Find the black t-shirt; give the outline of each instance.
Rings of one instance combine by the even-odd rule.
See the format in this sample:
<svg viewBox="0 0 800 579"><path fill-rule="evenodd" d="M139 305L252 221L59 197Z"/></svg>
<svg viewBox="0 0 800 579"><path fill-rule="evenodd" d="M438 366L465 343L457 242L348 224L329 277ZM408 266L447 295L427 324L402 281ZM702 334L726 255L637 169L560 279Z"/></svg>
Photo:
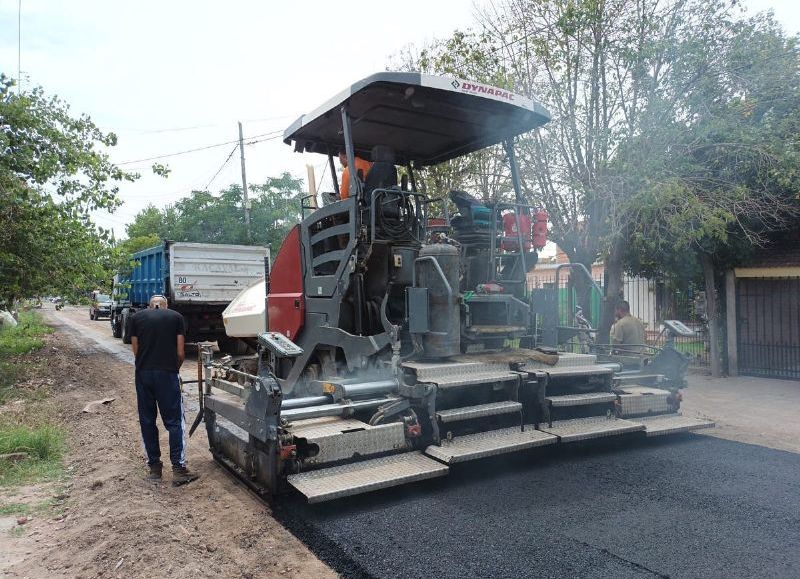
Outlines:
<svg viewBox="0 0 800 579"><path fill-rule="evenodd" d="M131 319L131 335L138 338L138 353L136 357L136 369L148 370L178 371L177 345L177 335L185 335L184 320L182 315L173 310L165 309L146 309L138 311Z"/></svg>

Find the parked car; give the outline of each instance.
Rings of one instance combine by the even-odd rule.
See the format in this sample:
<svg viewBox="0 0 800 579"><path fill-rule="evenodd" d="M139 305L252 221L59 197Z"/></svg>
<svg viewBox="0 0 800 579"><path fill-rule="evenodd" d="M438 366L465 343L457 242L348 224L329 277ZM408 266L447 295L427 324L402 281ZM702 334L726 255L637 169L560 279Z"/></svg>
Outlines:
<svg viewBox="0 0 800 579"><path fill-rule="evenodd" d="M97 292L92 292L92 299L90 307L90 320L97 320L101 318L111 318L111 313L112 301L110 295Z"/></svg>

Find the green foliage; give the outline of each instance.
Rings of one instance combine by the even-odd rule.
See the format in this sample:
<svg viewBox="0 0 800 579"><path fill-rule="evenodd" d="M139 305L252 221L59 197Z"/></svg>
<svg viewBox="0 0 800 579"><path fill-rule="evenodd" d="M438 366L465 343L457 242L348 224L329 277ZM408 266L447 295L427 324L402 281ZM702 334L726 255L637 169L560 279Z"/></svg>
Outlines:
<svg viewBox="0 0 800 579"><path fill-rule="evenodd" d="M52 331L36 312L22 312L17 327L0 329L0 405L14 398L27 397L32 405L25 413L0 413L0 454L26 453L29 457L19 462L0 460L0 486L16 485L35 480L54 480L62 474L61 458L66 448L66 434L63 429L53 424L51 419L56 412L51 406L35 397L21 391L17 386L18 382L25 379L32 371L32 361L18 358L42 347L41 337ZM47 392L38 392L41 396Z"/></svg>
<svg viewBox="0 0 800 579"><path fill-rule="evenodd" d="M23 393L15 388L16 384L27 376L31 369L30 363L16 360L15 357L33 352L39 349L43 346L42 336L52 332L51 328L43 324L40 316L34 312L20 312L18 325L14 327L5 327L0 330L0 405L12 398L19 398Z"/></svg>
<svg viewBox="0 0 800 579"><path fill-rule="evenodd" d="M514 80L499 57L496 44L487 32L455 31L452 37L434 42L415 54L411 46L394 59L393 68L399 70L417 71L434 74L450 75L514 90ZM509 200L514 197L507 160L501 146L493 146L466 156L457 158L435 166L426 168L416 177L431 197L440 197L455 189L469 191L486 201Z"/></svg>
<svg viewBox="0 0 800 579"><path fill-rule="evenodd" d="M0 73L0 169L0 304L12 304L16 299L56 292L72 300L107 276L104 266L108 259L108 232L96 229L88 218L89 212L96 209L114 210L119 204L117 183L136 179L137 175L124 172L110 162L108 156L96 148L114 146L117 140L113 133L103 134L86 115L72 117L67 104L55 97L47 97L39 87L22 94L12 90L13 82Z"/></svg>
<svg viewBox="0 0 800 579"><path fill-rule="evenodd" d="M32 481L57 480L63 473L63 467L61 459L66 449L66 434L62 428L51 425L43 425L34 427L4 423L0 423L0 454L23 452L29 454L28 458L17 462L4 460L0 460L0 486L14 486Z"/></svg>
<svg viewBox="0 0 800 579"><path fill-rule="evenodd" d="M400 56L400 68L460 76L509 88L542 102L553 117L540 131L518 137L521 178L530 202L546 207L551 219L551 236L572 259L588 265L599 257L620 263L626 256L628 267L639 272L696 270L693 251L713 252L721 263L745 254L747 247L793 221L798 187L798 52L795 38L787 37L768 14L745 19L736 5L720 0L696 0L644 3L625 0L523 0L496 3L480 17L481 32L459 32L414 54L410 48ZM500 153L495 151L493 163L481 163L475 155L429 171L426 183L439 194L460 185L490 197L507 194L507 181L490 179L508 173Z"/></svg>
<svg viewBox="0 0 800 579"><path fill-rule="evenodd" d="M683 74L690 74L696 81L658 103L646 115L651 131L629 143L629 161L647 166L647 180L641 180L626 205L633 216L629 230L629 260L634 269L649 269L648 264L661 262L670 270L679 272L700 253L713 256L715 267L726 268L740 262L754 244L763 244L773 232L792 226L800 216L800 164L800 143L795 139L800 122L800 55L796 38L786 37L770 15L759 15L749 19L725 23L726 35L713 37L713 45L683 63ZM672 263L672 255L684 256L678 263Z"/></svg>
<svg viewBox="0 0 800 579"><path fill-rule="evenodd" d="M52 332L51 328L43 324L40 316L33 312L21 312L19 316L18 325L13 327L3 327L0 331L0 360L32 352L41 348L43 344L41 337Z"/></svg>
<svg viewBox="0 0 800 579"><path fill-rule="evenodd" d="M274 256L289 229L301 219L300 204L303 182L284 172L280 177L268 179L265 183L250 186L249 195L252 237L248 239L244 215L242 190L240 186L234 184L216 195L206 191L194 191L191 195L164 209L159 209L151 205L141 211L127 228L128 239L119 245L122 257L134 251L157 245L160 239L167 239L176 241L265 245L270 247Z"/></svg>
<svg viewBox="0 0 800 579"><path fill-rule="evenodd" d="M41 426L33 428L19 425L8 425L0 429L0 454L23 452L27 453L33 459L45 461L60 458L64 449L64 433L58 428L51 426Z"/></svg>

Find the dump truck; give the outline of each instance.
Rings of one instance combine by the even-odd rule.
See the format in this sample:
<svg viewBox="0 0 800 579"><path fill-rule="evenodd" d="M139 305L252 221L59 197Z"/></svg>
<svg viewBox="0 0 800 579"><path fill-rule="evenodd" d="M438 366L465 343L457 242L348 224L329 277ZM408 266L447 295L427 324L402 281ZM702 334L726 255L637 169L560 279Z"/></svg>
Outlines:
<svg viewBox="0 0 800 579"><path fill-rule="evenodd" d="M546 241L547 218L540 208L525 203L514 148L516 137L545 125L551 116L540 104L520 94L460 78L385 72L363 79L288 127L283 140L297 152L325 154L335 175L334 157L343 149L352 168L357 156L373 162L363 180L351 170L348 198L340 200L335 179L333 201L321 207L305 202L303 219L287 235L262 286L253 286L229 312L231 332L256 337L260 349L249 367L214 358L210 348L201 346L200 412L193 427L204 421L213 457L258 492L272 494L294 489L315 503L447 475L452 465L502 454L614 436L658 436L712 426L711 422L679 414L685 357L670 347L631 354L622 345L601 353L560 352L559 345L583 329L558 326L556 289L529 290L526 277ZM494 145L502 146L512 187L507 198L486 203L467 191L425 191L419 171ZM574 275L589 275L573 265Z"/></svg>
<svg viewBox="0 0 800 579"><path fill-rule="evenodd" d="M168 298L169 307L184 316L187 342L214 341L226 343L231 340L224 331L222 311L245 287L264 277L265 263L269 255L268 247L165 241L159 245L139 251L130 256L131 267L126 271L118 272L113 281L110 321L113 335L130 344L130 319L137 310L147 307L151 296L159 294Z"/></svg>

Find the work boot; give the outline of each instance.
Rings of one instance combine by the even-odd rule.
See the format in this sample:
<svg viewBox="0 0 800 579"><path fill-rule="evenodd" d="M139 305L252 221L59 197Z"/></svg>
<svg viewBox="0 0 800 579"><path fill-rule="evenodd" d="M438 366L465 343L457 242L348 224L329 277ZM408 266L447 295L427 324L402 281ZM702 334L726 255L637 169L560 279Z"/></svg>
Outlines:
<svg viewBox="0 0 800 579"><path fill-rule="evenodd" d="M160 462L149 465L149 473L147 477L148 480L155 481L161 480L162 476L163 463Z"/></svg>
<svg viewBox="0 0 800 579"><path fill-rule="evenodd" d="M187 484L199 478L200 475L190 471L184 466L173 466L173 470L172 485L175 487Z"/></svg>

